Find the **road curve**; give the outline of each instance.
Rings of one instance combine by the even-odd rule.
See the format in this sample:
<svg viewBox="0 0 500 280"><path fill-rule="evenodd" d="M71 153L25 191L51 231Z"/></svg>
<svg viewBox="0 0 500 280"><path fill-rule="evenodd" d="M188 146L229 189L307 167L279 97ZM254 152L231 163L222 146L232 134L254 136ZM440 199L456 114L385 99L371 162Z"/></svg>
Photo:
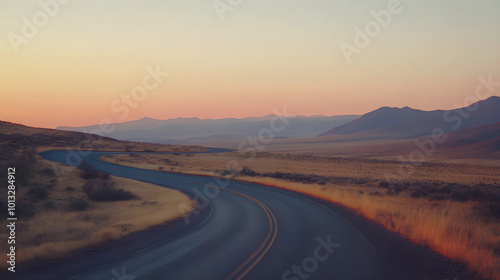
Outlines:
<svg viewBox="0 0 500 280"><path fill-rule="evenodd" d="M108 152L90 152L84 159L95 168L115 175L177 189L195 198L199 205L199 209L174 224L155 227L97 247L78 251L61 260L46 261L18 266L18 272L8 274L0 273L0 279L90 279L94 280L171 279L187 280L228 279L286 280L317 279L437 279L473 279L464 268L419 246L414 245L340 206L292 192L269 187L258 184L200 176L145 170L103 162L98 159ZM49 151L39 154L44 158L58 162L67 163L69 151Z"/></svg>

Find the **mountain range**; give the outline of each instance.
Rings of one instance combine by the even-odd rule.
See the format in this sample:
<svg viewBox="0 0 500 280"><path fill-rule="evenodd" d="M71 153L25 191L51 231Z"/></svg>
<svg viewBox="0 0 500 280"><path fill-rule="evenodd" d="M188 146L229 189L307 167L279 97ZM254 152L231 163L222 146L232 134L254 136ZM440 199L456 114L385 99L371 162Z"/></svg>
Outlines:
<svg viewBox="0 0 500 280"><path fill-rule="evenodd" d="M383 107L365 114L359 118L348 123L333 128L315 137L296 139L278 140L266 146L267 151L344 156L352 156L382 158L396 158L402 155L408 155L420 148L415 141L432 141L432 132L437 131L446 134L446 140L442 143L435 143L436 151L432 154L436 158L469 158L500 159L500 97L494 96L489 98L464 107L451 110L444 110L426 111L414 109L408 107L400 108Z"/></svg>
<svg viewBox="0 0 500 280"><path fill-rule="evenodd" d="M260 117L251 117L239 119L234 118L216 119L181 118L162 120L149 118L145 118L138 120L114 124L114 130L104 136L122 140L168 144L189 144L206 145L229 141L240 141L250 136L258 134L261 129L270 127L270 120L278 116L272 115ZM347 123L358 118L359 115L325 116L317 115L319 116L295 116L287 118L289 122L283 131L275 132L274 139L300 138L317 136L333 127ZM59 127L56 129L71 131L88 132L99 128L98 125L83 127Z"/></svg>
<svg viewBox="0 0 500 280"><path fill-rule="evenodd" d="M347 156L378 157L394 156L409 153L416 149L415 139L430 139L433 131L437 130L446 134L447 141L439 144L439 149L435 154L443 154L447 157L460 156L488 158L500 158L500 97L494 96L465 107L450 110L441 110L427 111L409 108L382 107L361 116L355 115L333 116L296 116L287 119L291 122L282 131L276 132L272 142L265 145L268 151ZM229 148L235 148L250 136L255 136L264 128L268 128L275 114L262 117L215 119L183 118L161 120L149 118L115 124L115 129L106 136L122 140L171 144L181 144L200 145ZM85 132L95 129L99 126L90 126L86 127L58 127L58 129Z"/></svg>

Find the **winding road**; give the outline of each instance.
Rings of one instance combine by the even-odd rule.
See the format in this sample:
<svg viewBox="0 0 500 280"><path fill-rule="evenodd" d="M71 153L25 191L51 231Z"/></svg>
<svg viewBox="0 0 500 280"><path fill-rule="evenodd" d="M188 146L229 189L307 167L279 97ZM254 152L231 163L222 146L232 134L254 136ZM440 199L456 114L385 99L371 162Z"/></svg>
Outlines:
<svg viewBox="0 0 500 280"><path fill-rule="evenodd" d="M198 209L179 221L167 225L157 226L98 247L85 249L71 254L63 259L20 265L16 274L0 274L0 279L72 279L139 280L170 279L188 280L229 279L284 280L321 279L437 279L471 279L463 267L436 254L427 249L410 243L341 206L296 193L253 183L174 173L145 170L117 165L100 161L100 157L111 152L90 152L84 159L95 168L114 175L147 182L179 190L191 196L198 204ZM49 151L39 154L50 161L66 163L69 151ZM214 149L209 152L222 152Z"/></svg>

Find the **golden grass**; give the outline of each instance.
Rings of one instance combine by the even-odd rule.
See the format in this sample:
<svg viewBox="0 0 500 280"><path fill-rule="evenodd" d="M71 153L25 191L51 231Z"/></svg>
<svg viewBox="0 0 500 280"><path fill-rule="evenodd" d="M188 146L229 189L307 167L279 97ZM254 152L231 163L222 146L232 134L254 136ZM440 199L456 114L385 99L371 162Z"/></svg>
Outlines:
<svg viewBox="0 0 500 280"><path fill-rule="evenodd" d="M110 155L102 158L106 161L141 168L158 170L159 167L163 167L165 171L173 171L186 173L204 171L210 172L227 169L227 163L231 161L237 161L240 167L244 166L261 173L272 172L284 172L330 176L337 176L355 178L367 178L385 180L385 173L399 174L400 163L396 161L388 161L310 156L283 154L260 153L255 157L249 160L249 154L232 153L212 154L213 153L185 155L160 154L156 155L137 155L133 157L126 155ZM414 166L414 172L404 179L411 181L434 180L452 183L473 184L481 183L492 184L500 184L500 168L496 166L476 164L456 164L445 162L419 165ZM500 163L500 160L495 163Z"/></svg>
<svg viewBox="0 0 500 280"><path fill-rule="evenodd" d="M407 193L396 196L378 196L370 195L370 189L362 186L330 186L296 183L271 178L253 177L237 177L238 180L260 183L280 188L296 191L343 205L353 210L416 243L426 245L446 257L466 263L471 270L494 279L500 279L500 256L494 252L500 250L500 223L479 219L472 209L473 203L447 201L433 202L423 199L410 198ZM398 162L384 162L355 159L329 159L316 157L285 155L261 154L251 161L246 161L239 154L198 154L190 157L167 155L153 155L133 158L122 155L106 157L106 161L143 168L158 170L158 166L164 166L165 170L181 171L185 173L208 175L214 175L214 171L226 169L226 165L229 160L238 160L241 164L258 172L291 172L332 176L344 176L383 179L385 171L398 168ZM417 167L419 168L407 180L437 180L460 183L498 183L500 171L497 167L465 164L444 164ZM165 165L165 158L170 160L170 165Z"/></svg>
<svg viewBox="0 0 500 280"><path fill-rule="evenodd" d="M16 248L17 262L23 262L61 257L66 253L89 246L96 245L125 236L131 233L181 217L184 213L177 208L181 204L194 207L189 197L178 191L138 181L117 177L112 177L118 187L130 191L139 196L138 200L112 202L90 202L90 206L87 210L80 212L71 212L66 209L70 197L86 197L81 190L84 180L78 176L78 169L61 165L60 168L68 169L72 171L64 173L63 183L57 183L50 191L49 197L36 204L36 214L32 219L18 221ZM54 209L48 210L44 209L41 204L50 201L54 203ZM6 267L6 254L0 257L1 266ZM67 185L75 189L71 191L66 190Z"/></svg>
<svg viewBox="0 0 500 280"><path fill-rule="evenodd" d="M359 188L336 186L338 187L327 187L318 185L295 183L269 178L241 177L245 181L255 182L299 192L340 204L352 209L366 217L379 223L389 230L402 234L406 238L418 244L427 245L437 252L451 259L458 260L468 264L471 270L476 271L485 276L500 280L500 256L493 251L500 248L500 222L486 222L477 218L471 208L472 204L447 201L437 203L419 199L414 199L409 197L373 196ZM363 191L360 195L359 190Z"/></svg>
<svg viewBox="0 0 500 280"><path fill-rule="evenodd" d="M43 146L37 147L37 152L49 151L50 150L73 149L76 151L84 151L88 150L95 151L111 151L146 152L184 152L203 151L207 150L205 148L197 146L171 145L150 143L128 142L122 141L112 142L105 140L101 140L88 145L80 149L74 145L62 146L58 147L50 146Z"/></svg>

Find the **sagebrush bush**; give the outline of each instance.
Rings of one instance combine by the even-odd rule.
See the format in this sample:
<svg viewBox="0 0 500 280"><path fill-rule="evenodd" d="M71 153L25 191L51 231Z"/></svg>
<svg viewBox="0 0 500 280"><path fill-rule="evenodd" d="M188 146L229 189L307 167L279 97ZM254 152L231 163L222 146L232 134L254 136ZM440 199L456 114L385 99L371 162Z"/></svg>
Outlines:
<svg viewBox="0 0 500 280"><path fill-rule="evenodd" d="M89 202L81 198L77 199L73 199L68 205L68 209L71 211L83 211L87 209L90 205Z"/></svg>
<svg viewBox="0 0 500 280"><path fill-rule="evenodd" d="M46 198L49 194L49 193L45 188L37 186L38 187L33 187L29 189L26 195L30 198L34 200L41 200Z"/></svg>
<svg viewBox="0 0 500 280"><path fill-rule="evenodd" d="M43 209L45 210L52 211L57 209L57 208L55 204L53 201L48 201L43 204Z"/></svg>
<svg viewBox="0 0 500 280"><path fill-rule="evenodd" d="M419 188L415 188L411 193L411 197L415 198L419 198L426 197L427 195L427 191L426 193L423 189Z"/></svg>
<svg viewBox="0 0 500 280"><path fill-rule="evenodd" d="M55 176L56 175L53 169L51 168L43 168L39 170L38 171L37 173L41 175L51 176Z"/></svg>
<svg viewBox="0 0 500 280"><path fill-rule="evenodd" d="M94 179L98 179L109 180L110 178L110 174L108 173L99 171L92 168L88 163L84 162L81 166L80 169L81 167L80 177L81 177L87 180Z"/></svg>
<svg viewBox="0 0 500 280"><path fill-rule="evenodd" d="M114 182L100 179L89 180L82 188L83 192L86 193L91 200L104 202L105 201L123 201L130 200L139 198L134 194L121 188L119 189L117 188Z"/></svg>
<svg viewBox="0 0 500 280"><path fill-rule="evenodd" d="M475 205L473 208L479 215L488 219L490 219L500 221L500 202L483 202Z"/></svg>
<svg viewBox="0 0 500 280"><path fill-rule="evenodd" d="M27 219L32 218L35 214L34 207L32 201L30 201L25 199L19 201L16 206L16 213L17 217L23 219Z"/></svg>
<svg viewBox="0 0 500 280"><path fill-rule="evenodd" d="M442 193L432 193L428 195L427 198L431 201L445 200L448 199L448 196Z"/></svg>
<svg viewBox="0 0 500 280"><path fill-rule="evenodd" d="M240 171L240 175L245 176L249 176L253 177L258 175L258 173L251 169L247 167L245 167Z"/></svg>

